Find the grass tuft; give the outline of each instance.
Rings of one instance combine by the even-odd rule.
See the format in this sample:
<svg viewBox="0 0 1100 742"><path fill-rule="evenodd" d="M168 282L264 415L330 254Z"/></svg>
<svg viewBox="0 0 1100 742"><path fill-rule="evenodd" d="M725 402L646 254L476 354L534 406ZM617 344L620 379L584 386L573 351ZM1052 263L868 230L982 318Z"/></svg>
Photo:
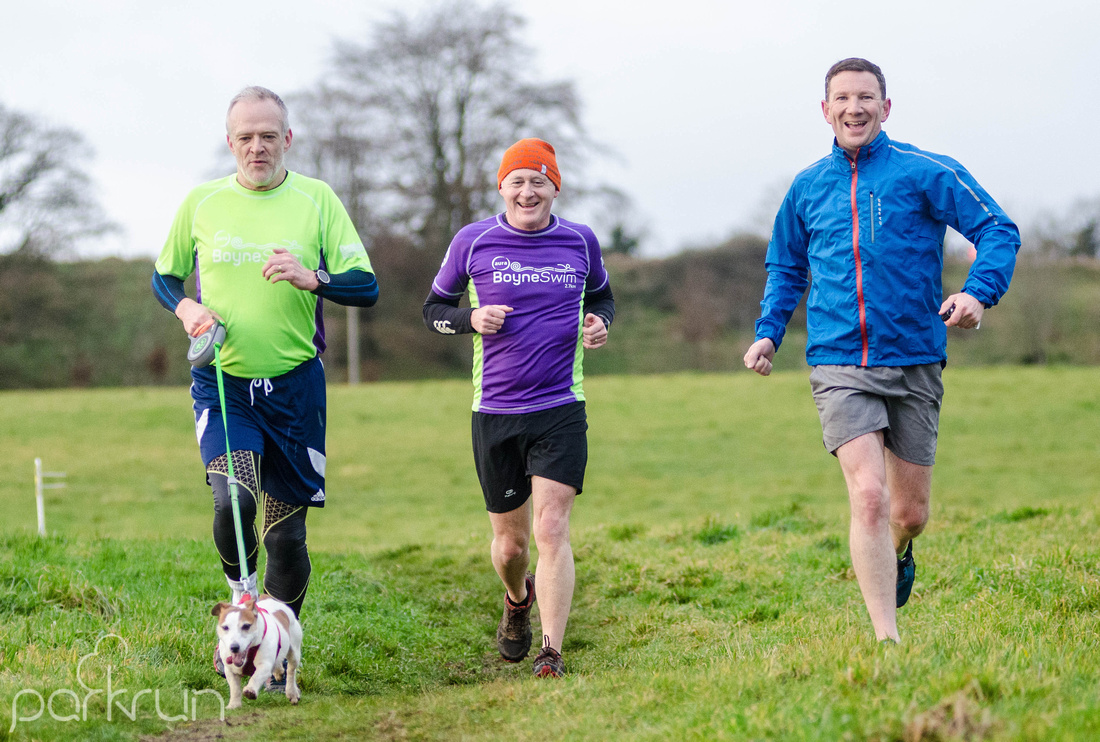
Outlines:
<svg viewBox="0 0 1100 742"><path fill-rule="evenodd" d="M1039 508L1027 506L1022 506L1009 512L1003 511L995 514L989 518L990 521L1000 523L1013 523L1046 516L1050 511L1045 508Z"/></svg>
<svg viewBox="0 0 1100 742"><path fill-rule="evenodd" d="M630 541L639 536L644 534L646 530L645 526L637 524L624 524L626 525L613 526L608 529L608 537L613 541L619 542Z"/></svg>
<svg viewBox="0 0 1100 742"><path fill-rule="evenodd" d="M727 542L737 537L740 533L740 529L735 525L726 525L711 517L708 517L700 531L695 534L694 538L702 544L710 546Z"/></svg>
<svg viewBox="0 0 1100 742"><path fill-rule="evenodd" d="M818 529L819 525L799 502L793 502L786 507L767 510L752 517L750 521L751 527L759 529L773 529L785 533L807 533Z"/></svg>

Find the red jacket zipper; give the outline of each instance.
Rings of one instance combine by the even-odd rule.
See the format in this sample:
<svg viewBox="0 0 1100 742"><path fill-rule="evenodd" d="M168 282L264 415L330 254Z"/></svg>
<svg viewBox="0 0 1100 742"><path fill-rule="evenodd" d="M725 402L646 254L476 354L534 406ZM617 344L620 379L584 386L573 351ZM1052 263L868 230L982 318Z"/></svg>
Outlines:
<svg viewBox="0 0 1100 742"><path fill-rule="evenodd" d="M867 366L868 358L868 341L866 321L866 311L863 290L862 268L860 256L859 235L859 225L857 195L858 175L858 159L859 149L856 150L855 157L851 162L852 175L850 195L853 225L853 249L856 272L856 289L862 345L862 355L861 366Z"/></svg>

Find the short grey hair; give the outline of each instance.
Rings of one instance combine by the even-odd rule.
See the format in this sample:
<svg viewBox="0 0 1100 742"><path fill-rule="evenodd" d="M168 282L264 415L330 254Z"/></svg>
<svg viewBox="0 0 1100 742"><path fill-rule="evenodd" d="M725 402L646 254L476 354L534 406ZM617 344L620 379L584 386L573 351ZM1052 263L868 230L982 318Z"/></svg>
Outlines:
<svg viewBox="0 0 1100 742"><path fill-rule="evenodd" d="M280 111L281 125L281 134L285 136L289 128L289 114L288 109L281 97L269 89L261 86L250 86L244 88L231 99L226 115L226 133L231 134L229 130L229 118L234 106L238 103L246 100L255 101L271 100L275 102Z"/></svg>

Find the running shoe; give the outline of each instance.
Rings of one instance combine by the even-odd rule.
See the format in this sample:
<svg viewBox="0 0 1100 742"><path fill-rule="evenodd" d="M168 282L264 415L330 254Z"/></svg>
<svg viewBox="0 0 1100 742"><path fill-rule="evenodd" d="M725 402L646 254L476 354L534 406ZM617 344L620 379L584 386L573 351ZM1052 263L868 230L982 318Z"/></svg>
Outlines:
<svg viewBox="0 0 1100 742"><path fill-rule="evenodd" d="M498 650L505 661L514 663L522 661L528 655L532 641L532 633L530 621L530 611L535 599L535 585L533 575L528 574L525 579L527 594L525 601L518 605L512 602L506 593L504 603L504 611L496 633Z"/></svg>
<svg viewBox="0 0 1100 742"><path fill-rule="evenodd" d="M220 646L218 641L216 640L214 650L214 668L217 674L225 678L225 670L223 661L220 655Z"/></svg>
<svg viewBox="0 0 1100 742"><path fill-rule="evenodd" d="M285 695L286 691L287 670L288 664L285 658L282 663L283 671L281 678L277 681L273 673L265 682L263 688L265 692Z"/></svg>
<svg viewBox="0 0 1100 742"><path fill-rule="evenodd" d="M897 561L897 566L898 572L896 594L896 604L898 608L904 606L909 599L915 578L915 563L913 557L913 542L911 539L903 557Z"/></svg>
<svg viewBox="0 0 1100 742"><path fill-rule="evenodd" d="M555 678L562 677L565 673L564 662L559 652L548 646L544 646L534 660L533 670L534 676L540 678L551 677Z"/></svg>

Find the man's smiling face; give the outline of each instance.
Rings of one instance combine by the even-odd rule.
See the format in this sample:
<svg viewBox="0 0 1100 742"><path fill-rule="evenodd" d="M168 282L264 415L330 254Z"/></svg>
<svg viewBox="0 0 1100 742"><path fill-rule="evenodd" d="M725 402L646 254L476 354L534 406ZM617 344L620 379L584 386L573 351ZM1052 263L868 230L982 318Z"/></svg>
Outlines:
<svg viewBox="0 0 1100 742"><path fill-rule="evenodd" d="M505 203L507 223L511 226L524 231L536 231L549 226L552 205L559 192L548 176L539 171L528 169L517 169L509 173L501 183L499 191Z"/></svg>
<svg viewBox="0 0 1100 742"><path fill-rule="evenodd" d="M826 120L833 128L838 145L854 157L858 149L874 141L881 129L881 125L889 116L891 101L883 98L879 82L873 73L860 71L843 71L836 74L830 81L827 100L822 101L822 110Z"/></svg>

